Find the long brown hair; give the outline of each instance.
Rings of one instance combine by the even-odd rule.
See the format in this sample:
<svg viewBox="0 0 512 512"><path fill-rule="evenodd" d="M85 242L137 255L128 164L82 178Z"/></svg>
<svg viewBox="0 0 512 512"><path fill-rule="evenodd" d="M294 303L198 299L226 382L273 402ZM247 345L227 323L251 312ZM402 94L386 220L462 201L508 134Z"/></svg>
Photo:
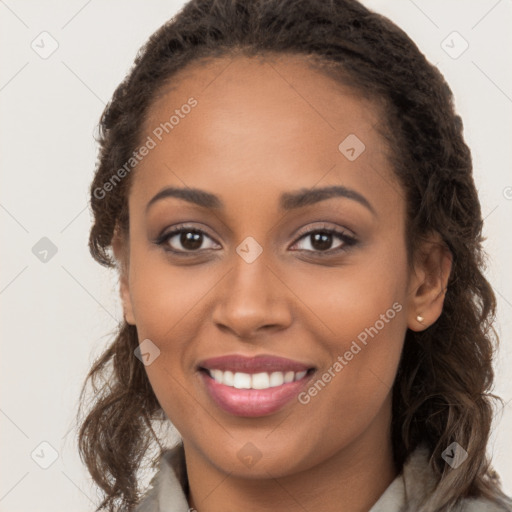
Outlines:
<svg viewBox="0 0 512 512"><path fill-rule="evenodd" d="M448 511L464 497L485 497L497 503L506 503L497 476L490 468L486 451L493 415L492 362L497 339L493 326L496 303L492 288L484 276L485 258L482 248L482 214L473 179L470 151L463 139L461 118L454 111L451 91L440 72L430 64L407 35L385 17L372 12L354 0L191 0L152 36L137 55L133 67L118 88L102 114L99 126L100 155L90 191L94 220L88 245L94 258L103 265L116 267L110 249L115 230L128 230L127 199L132 175L119 180L119 171L141 143L140 129L155 96L186 65L204 58L282 54L301 55L334 78L384 107L385 138L392 150L394 170L404 190L407 206L406 232L409 258L424 235L436 231L454 256L442 314L436 323L423 332L408 331L393 391L392 444L398 468L420 443L426 443L431 454L430 463L438 481L429 511ZM79 428L79 454L105 497L97 510L128 510L140 500L137 476L145 456L154 443L163 448L154 426L166 421L143 367L133 353L138 344L136 327L123 322L112 343L89 370L80 398L82 406L90 407ZM441 454L454 440L467 450L468 458L456 471L446 466ZM87 382L93 385L93 403L84 401ZM107 193L103 184L117 180Z"/></svg>

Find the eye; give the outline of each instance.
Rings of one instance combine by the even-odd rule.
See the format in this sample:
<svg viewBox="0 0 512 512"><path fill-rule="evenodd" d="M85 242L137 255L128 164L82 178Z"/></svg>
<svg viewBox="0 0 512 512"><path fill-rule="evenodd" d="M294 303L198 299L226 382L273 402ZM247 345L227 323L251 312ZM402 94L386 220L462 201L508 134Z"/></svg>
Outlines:
<svg viewBox="0 0 512 512"><path fill-rule="evenodd" d="M155 242L156 244L164 246L164 249L170 252L182 254L202 252L199 250L215 249L216 242L204 231L198 228L187 226L178 226L170 231L163 233ZM214 242L205 247L202 245L208 240Z"/></svg>
<svg viewBox="0 0 512 512"><path fill-rule="evenodd" d="M305 242L300 250L317 253L322 256L335 254L346 250L357 243L357 239L346 231L325 227L315 227L313 228L309 228L299 239L295 246L302 240ZM332 247L336 238L340 241L337 245Z"/></svg>
<svg viewBox="0 0 512 512"><path fill-rule="evenodd" d="M211 249L215 250L221 247L206 232L198 228L190 226L178 226L163 234L154 242L158 245L164 246L164 250L180 255L189 255ZM312 227L305 231L294 245L300 245L302 239L305 243L303 248L299 247L298 250L315 253L321 256L333 255L346 250L357 243L356 238L345 231L327 227ZM333 247L335 239L340 241L337 245ZM209 244L203 245L209 240Z"/></svg>

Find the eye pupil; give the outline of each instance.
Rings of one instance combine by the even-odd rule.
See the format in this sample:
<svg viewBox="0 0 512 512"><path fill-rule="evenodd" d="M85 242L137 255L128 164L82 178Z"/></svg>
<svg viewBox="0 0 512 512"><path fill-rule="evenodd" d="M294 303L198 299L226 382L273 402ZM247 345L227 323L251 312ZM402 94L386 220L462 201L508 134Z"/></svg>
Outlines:
<svg viewBox="0 0 512 512"><path fill-rule="evenodd" d="M316 233L311 235L313 240L312 245L316 250L327 250L331 248L332 242L332 234L328 233Z"/></svg>
<svg viewBox="0 0 512 512"><path fill-rule="evenodd" d="M200 248L202 244L202 234L197 232L188 231L186 232L182 232L180 238L180 242L184 248L188 250L192 250Z"/></svg>

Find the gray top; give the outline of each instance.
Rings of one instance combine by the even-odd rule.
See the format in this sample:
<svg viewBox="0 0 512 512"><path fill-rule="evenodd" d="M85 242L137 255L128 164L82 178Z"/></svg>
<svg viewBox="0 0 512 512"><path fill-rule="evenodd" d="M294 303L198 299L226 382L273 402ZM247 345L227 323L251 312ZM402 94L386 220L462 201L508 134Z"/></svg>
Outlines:
<svg viewBox="0 0 512 512"><path fill-rule="evenodd" d="M428 450L423 446L419 446L406 461L400 474L395 478L369 512L420 512L419 503L430 493L436 483L433 473L428 464ZM193 511L189 507L184 490L186 483L186 476L184 470L184 447L180 444L172 449L165 450L162 454L159 463L159 469L151 481L149 489L134 512L186 512ZM503 508L484 499L468 499L463 502L462 507L457 509L457 512L512 512L512 508Z"/></svg>

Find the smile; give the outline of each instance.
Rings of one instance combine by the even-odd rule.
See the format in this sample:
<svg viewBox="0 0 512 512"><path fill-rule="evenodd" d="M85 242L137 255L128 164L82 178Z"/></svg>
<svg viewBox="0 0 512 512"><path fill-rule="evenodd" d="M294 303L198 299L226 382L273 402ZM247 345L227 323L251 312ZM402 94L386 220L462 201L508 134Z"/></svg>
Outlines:
<svg viewBox="0 0 512 512"><path fill-rule="evenodd" d="M253 417L269 415L280 410L296 396L309 380L316 368L288 359L271 356L259 356L250 358L234 355L210 359L200 363L198 368L204 383L206 393L211 400L224 411L237 416Z"/></svg>
<svg viewBox="0 0 512 512"><path fill-rule="evenodd" d="M233 387L239 389L266 389L276 387L288 383L300 380L306 375L307 371L303 371L297 372L289 371L285 373L280 371L269 373L264 372L253 374L238 372L234 373L231 371L223 371L219 369L208 370L210 376L217 382L226 386Z"/></svg>

